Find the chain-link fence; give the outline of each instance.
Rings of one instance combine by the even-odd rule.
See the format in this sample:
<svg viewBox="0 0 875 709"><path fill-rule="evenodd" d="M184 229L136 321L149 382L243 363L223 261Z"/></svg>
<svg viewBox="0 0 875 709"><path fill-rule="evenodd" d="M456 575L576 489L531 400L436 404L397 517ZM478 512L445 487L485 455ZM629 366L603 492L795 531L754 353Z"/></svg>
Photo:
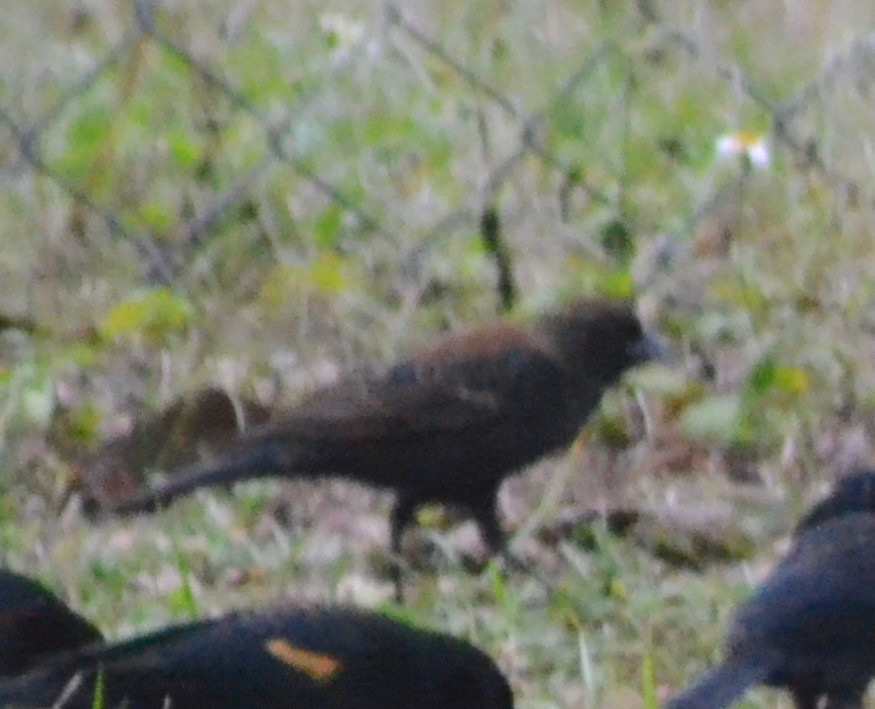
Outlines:
<svg viewBox="0 0 875 709"><path fill-rule="evenodd" d="M348 4L315 8L303 3L242 2L231 5L139 0L127 3L14 4L4 13L0 110L4 323L34 323L63 339L126 330L116 307L158 291L161 327L197 315L201 341L188 347L189 365L177 371L180 381L197 368L200 354L259 349L272 333L325 342L343 358L347 347L380 357L395 351L407 332L446 318L468 320L511 305L522 293L533 308L563 290L597 290L630 296L634 286L680 308L722 298L701 285L714 271L700 269L699 258L731 248L726 240L767 228L788 232L833 229L863 244L873 205L868 148L871 139L872 13L854 2L834 5L749 3L738 12L716 4L684 9L652 2L507 6ZM754 260L763 272L787 268L790 259L822 247L771 234ZM859 293L858 252L823 267ZM808 288L818 269L801 268L789 290ZM439 303L438 314L414 315L430 303ZM817 191L818 212L800 197Z"/></svg>
<svg viewBox="0 0 875 709"><path fill-rule="evenodd" d="M233 227L239 241L280 240L270 261L282 260L281 248L293 239L282 219L291 220L297 240L345 254L377 241L389 245L392 269L411 268L440 242L478 234L483 216L492 209L510 236L510 256L548 235L523 230L528 197L544 197L558 206L556 224L570 224L585 235L563 232L567 246L610 252L612 227L636 236L666 230L686 237L719 201L719 194L691 190L682 203L658 217L634 206L635 180L623 181L637 143L649 139L691 180L697 175L682 152L704 150L687 134L719 126L742 129L745 117L774 140L774 150L799 173L817 173L833 191L859 192L863 175L846 172L826 124L836 119L834 93L853 89L865 110L872 39L865 29L826 59L781 60L781 46L759 54L801 77L771 90L775 72L753 64L757 51L742 52L709 34L731 34L718 10L687 13L685 26L661 19L655 2L614 9L441 10L425 6L351 6L347 13L249 2L218 8L144 1L128 3L21 6L4 19L3 170L7 207L44 212L60 192L67 200L51 226L30 217L20 243L39 247L43 230L80 239L87 251L116 259L115 248L138 260L141 281L194 291L223 258L221 239ZM660 111L655 124L639 125L646 111ZM701 113L682 114L685 102L702 103ZM599 140L613 134L622 139L616 149ZM665 96L654 108L653 86Z"/></svg>

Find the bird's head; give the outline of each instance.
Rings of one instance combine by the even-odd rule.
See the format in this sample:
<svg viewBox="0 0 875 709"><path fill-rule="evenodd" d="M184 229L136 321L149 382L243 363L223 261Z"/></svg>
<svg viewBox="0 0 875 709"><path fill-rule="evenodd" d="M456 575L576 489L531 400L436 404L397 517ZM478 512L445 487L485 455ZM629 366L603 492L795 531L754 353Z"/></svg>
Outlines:
<svg viewBox="0 0 875 709"><path fill-rule="evenodd" d="M608 385L616 381L628 369L638 364L665 356L665 349L658 337L644 329L631 304L623 301L581 300L569 304L561 309L543 316L538 322L537 329L547 339L554 354L565 368L588 382Z"/></svg>

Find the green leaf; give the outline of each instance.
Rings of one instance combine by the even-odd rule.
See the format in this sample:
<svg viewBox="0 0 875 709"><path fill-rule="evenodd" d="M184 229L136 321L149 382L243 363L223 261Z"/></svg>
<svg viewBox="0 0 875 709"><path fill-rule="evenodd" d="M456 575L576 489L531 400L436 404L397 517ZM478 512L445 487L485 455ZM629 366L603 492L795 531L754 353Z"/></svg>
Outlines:
<svg viewBox="0 0 875 709"><path fill-rule="evenodd" d="M642 690L645 709L658 709L659 705L656 689L656 685L652 654L649 651L644 657L642 668Z"/></svg>
<svg viewBox="0 0 875 709"><path fill-rule="evenodd" d="M170 154L175 161L180 167L189 168L197 164L201 159L202 150L200 145L194 140L190 134L180 129L176 129L169 132L166 136L168 142Z"/></svg>
<svg viewBox="0 0 875 709"><path fill-rule="evenodd" d="M629 271L619 270L610 273L605 276L599 288L599 292L607 297L628 299L633 297L634 293L634 279Z"/></svg>
<svg viewBox="0 0 875 709"><path fill-rule="evenodd" d="M122 336L131 337L139 336L151 340L162 341L167 335L182 331L190 324L194 314L194 309L189 301L173 292L168 288L158 288L123 301L112 307L99 325L99 331L103 338L111 340Z"/></svg>
<svg viewBox="0 0 875 709"><path fill-rule="evenodd" d="M173 551L182 582L179 588L175 589L170 595L170 604L176 610L185 613L189 618L194 619L198 617L197 603L191 582L191 567L187 557L174 538L172 544Z"/></svg>
<svg viewBox="0 0 875 709"><path fill-rule="evenodd" d="M150 201L143 205L139 212L142 222L153 231L158 232L165 232L169 231L175 221L168 205L160 203L156 201Z"/></svg>
<svg viewBox="0 0 875 709"><path fill-rule="evenodd" d="M87 448L97 443L99 439L98 430L102 418L98 407L92 400L70 411L67 427L67 433L73 441Z"/></svg>
<svg viewBox="0 0 875 709"><path fill-rule="evenodd" d="M89 339L74 342L62 345L59 349L57 355L57 361L66 361L81 367L85 368L93 366L98 362L99 347L99 343L93 342Z"/></svg>
<svg viewBox="0 0 875 709"><path fill-rule="evenodd" d="M342 221L342 214L340 209L335 204L331 204L323 213L316 222L313 227L314 242L322 249L332 248L336 246L341 233Z"/></svg>
<svg viewBox="0 0 875 709"><path fill-rule="evenodd" d="M748 400L755 400L761 398L771 391L775 391L796 396L803 394L810 388L810 377L807 371L802 368L795 366L780 365L775 357L771 355L766 355L754 367L748 380L746 396Z"/></svg>
<svg viewBox="0 0 875 709"><path fill-rule="evenodd" d="M112 112L107 106L97 103L85 103L80 113L74 116L67 129L64 142L65 150L56 157L55 168L69 178L78 181L84 179L88 176L94 162L106 147L107 136L111 133Z"/></svg>
<svg viewBox="0 0 875 709"><path fill-rule="evenodd" d="M777 368L775 375L775 387L786 394L799 395L806 393L810 388L811 384L811 378L809 373L804 368L793 366L782 366Z"/></svg>
<svg viewBox="0 0 875 709"><path fill-rule="evenodd" d="M756 365L752 371L748 383L749 393L761 396L771 389L776 381L777 367L774 357L768 356L761 359Z"/></svg>
<svg viewBox="0 0 875 709"><path fill-rule="evenodd" d="M105 674L103 666L100 666L96 676L94 688L94 694L92 700L92 709L103 709L105 706Z"/></svg>
<svg viewBox="0 0 875 709"><path fill-rule="evenodd" d="M343 270L343 262L340 257L332 253L328 253L317 258L312 265L309 274L310 283L317 289L326 293L332 294L341 292L347 283Z"/></svg>

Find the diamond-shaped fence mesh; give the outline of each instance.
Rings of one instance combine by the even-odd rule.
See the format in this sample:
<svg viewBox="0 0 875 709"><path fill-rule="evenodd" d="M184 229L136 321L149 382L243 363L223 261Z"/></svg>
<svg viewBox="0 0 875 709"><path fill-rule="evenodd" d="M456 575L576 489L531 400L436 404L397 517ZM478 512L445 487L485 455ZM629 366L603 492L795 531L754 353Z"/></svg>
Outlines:
<svg viewBox="0 0 875 709"><path fill-rule="evenodd" d="M393 334L410 324L411 305L439 300L446 307L484 311L508 306L519 293L536 302L566 288L624 293L683 272L704 224L731 208L756 210L755 200L823 188L835 205L872 203L869 167L856 146L869 144L872 45L867 13L860 12L854 37L840 20L847 7L768 10L756 2L739 14L715 7L667 10L650 1L580 8L577 4L500 6L405 4L211 3L140 1L127 3L13 4L4 11L0 95L0 201L5 315L21 313L60 329L98 323L111 305L143 289L167 287L193 305L218 332L297 325L305 312L342 330L347 322L371 324L387 309L399 313ZM777 179L762 180L749 157L723 163L715 154L720 134L760 138ZM744 39L750 22L777 23L767 42ZM649 252L670 262L666 269L634 267ZM315 306L328 300L339 309L335 320Z"/></svg>

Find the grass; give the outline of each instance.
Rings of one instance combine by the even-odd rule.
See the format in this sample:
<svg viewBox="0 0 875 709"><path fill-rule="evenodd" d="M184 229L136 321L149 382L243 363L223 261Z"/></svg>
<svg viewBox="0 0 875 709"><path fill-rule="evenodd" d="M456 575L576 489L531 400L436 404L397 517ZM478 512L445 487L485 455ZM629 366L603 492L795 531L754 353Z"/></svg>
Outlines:
<svg viewBox="0 0 875 709"><path fill-rule="evenodd" d="M871 427L875 390L873 198L870 51L865 41L875 15L865 2L731 3L407 3L399 21L370 3L177 3L156 9L154 34L124 35L134 25L127 6L101 0L81 6L11 2L0 22L0 92L3 189L0 193L0 477L0 537L4 563L44 579L115 638L192 616L291 599L359 602L468 637L489 651L509 674L521 707L649 707L717 659L722 631L731 609L768 570L792 521L831 479L873 459ZM447 327L485 320L497 310L494 265L478 234L481 213L495 206L522 297L517 317L574 293L636 294L643 314L670 338L680 356L671 369L640 372L607 398L599 416L573 451L508 483L501 494L505 521L547 580L548 591L518 574L466 574L451 560L440 573L419 575L409 608L394 609L378 569L385 565L388 497L341 483L254 483L225 494L201 493L152 518L91 523L62 495L80 451L129 428L134 418L209 383L271 403L288 401L346 366L395 356ZM660 512L651 528L626 537L580 530L544 537L543 530L601 503ZM665 560L676 529L721 529L716 542L736 549L730 561L711 561L692 543L697 570ZM715 153L720 137L735 130L763 136L771 152L766 167ZM427 523L424 535L440 549L465 548L471 529ZM13 123L23 130L39 126L40 171L20 161ZM775 693L751 693L745 706L775 706ZM118 57L87 81L82 81L117 46ZM788 137L774 138L780 116Z"/></svg>

